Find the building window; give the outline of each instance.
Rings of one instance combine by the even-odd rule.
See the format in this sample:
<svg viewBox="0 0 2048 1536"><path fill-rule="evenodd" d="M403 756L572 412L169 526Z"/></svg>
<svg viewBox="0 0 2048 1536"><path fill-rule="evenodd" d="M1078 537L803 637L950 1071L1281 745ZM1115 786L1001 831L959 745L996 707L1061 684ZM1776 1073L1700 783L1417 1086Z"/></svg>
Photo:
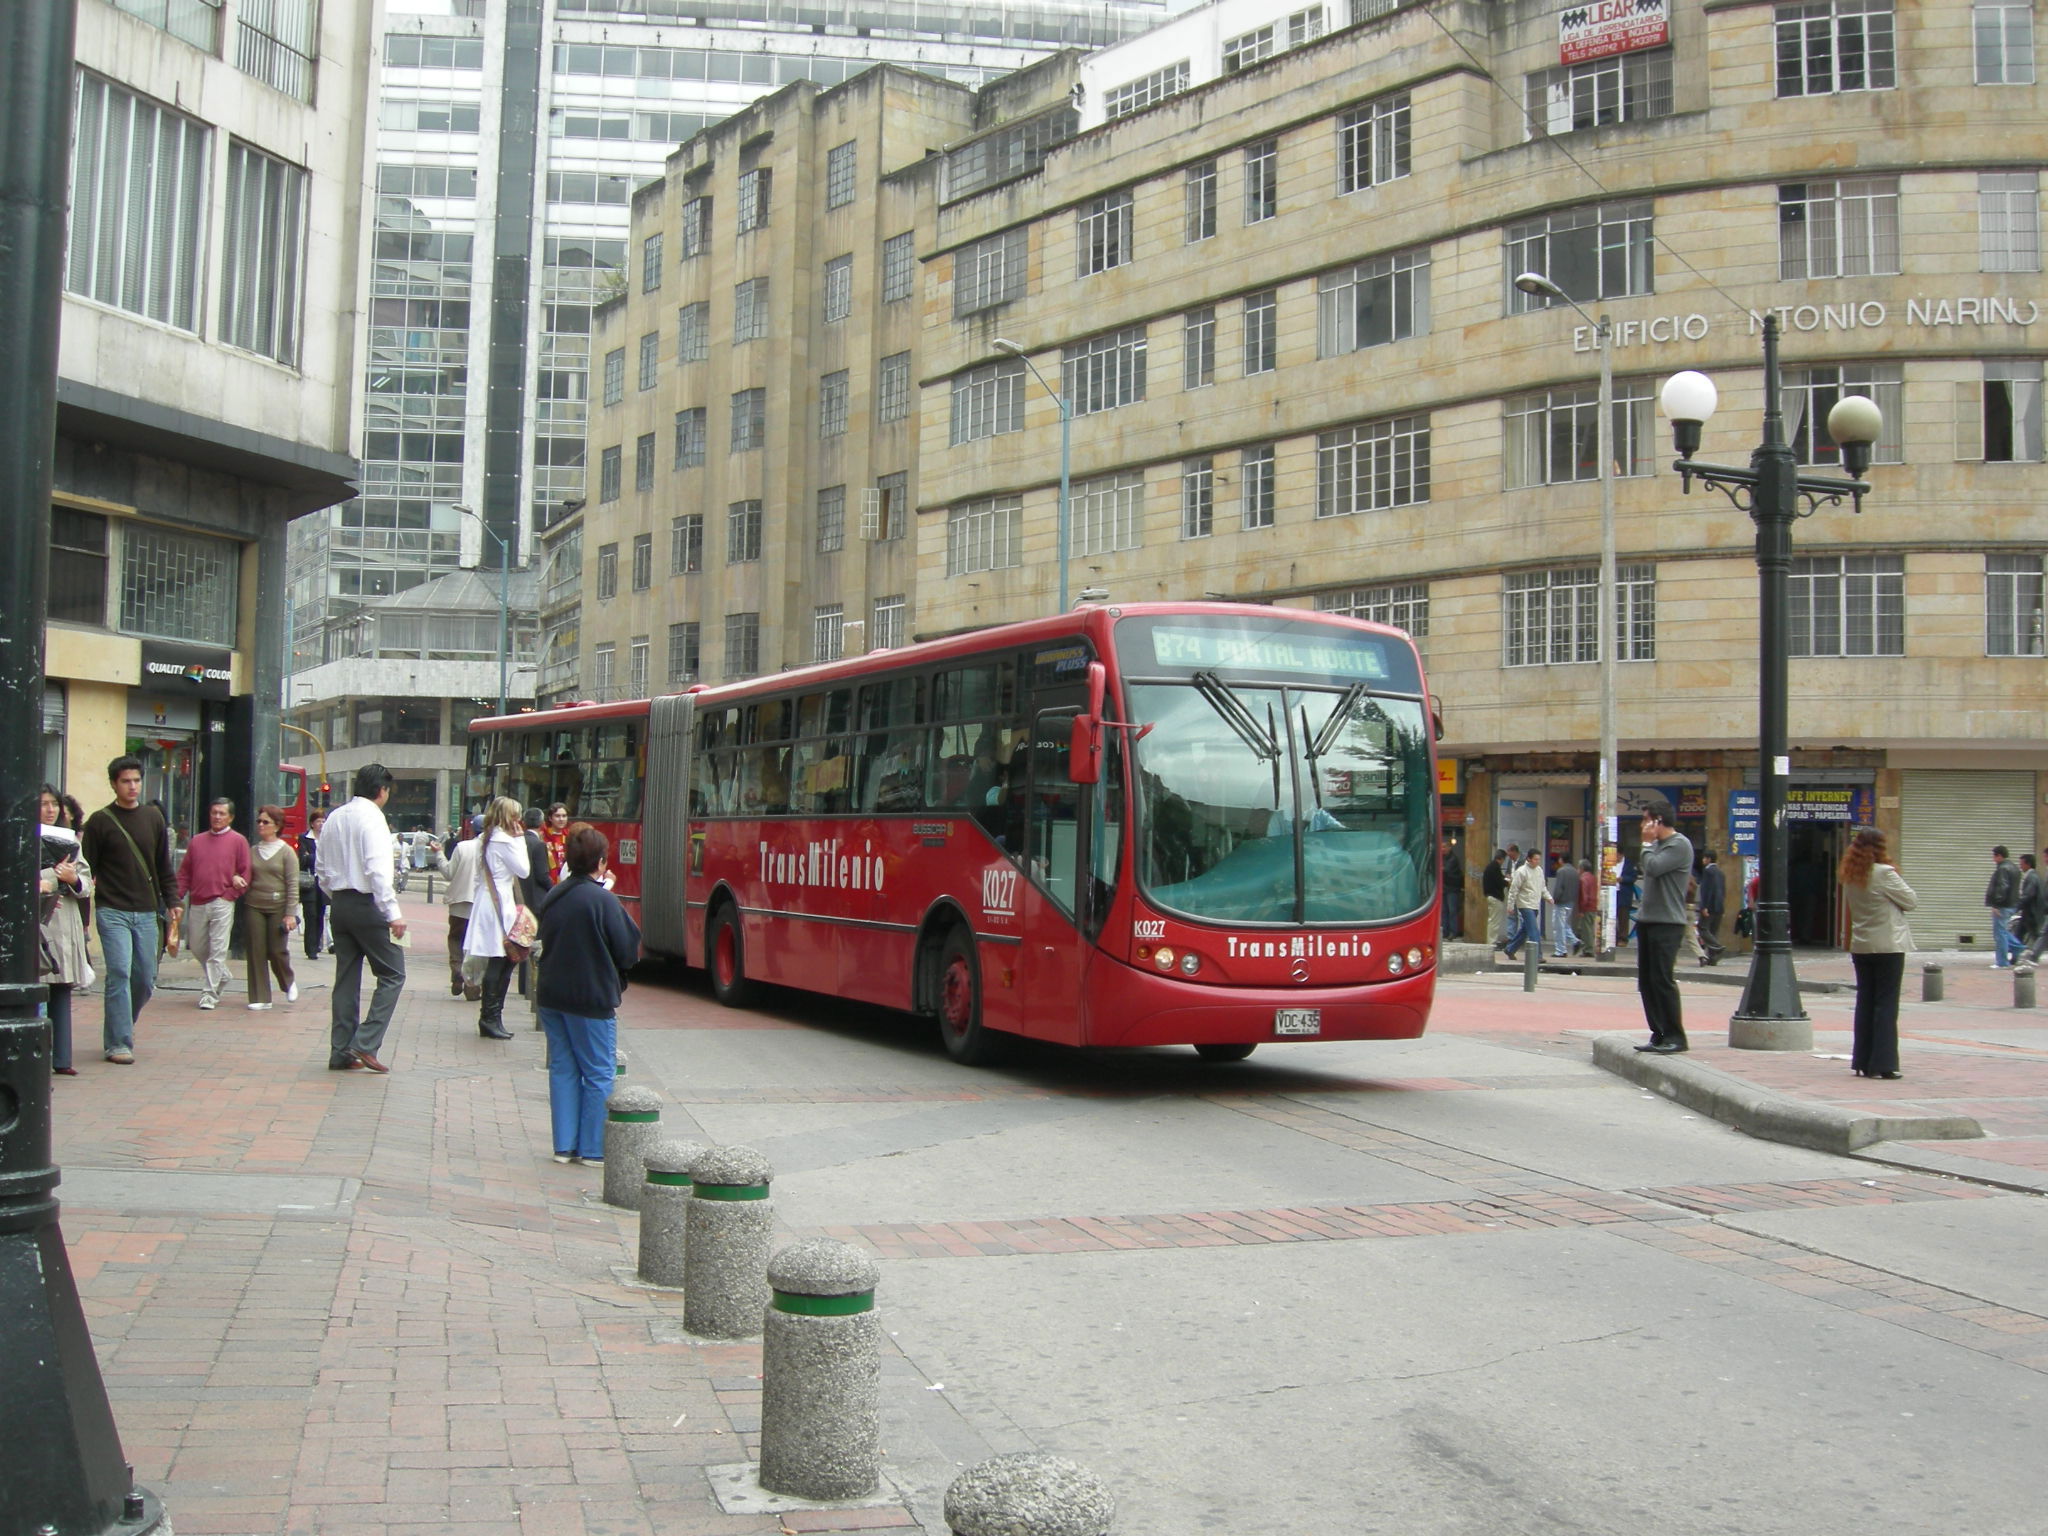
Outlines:
<svg viewBox="0 0 2048 1536"><path fill-rule="evenodd" d="M1276 25L1270 23L1255 30L1225 40L1222 46L1222 69L1225 74L1235 73L1270 57L1275 50Z"/></svg>
<svg viewBox="0 0 2048 1536"><path fill-rule="evenodd" d="M1133 194L1127 189L1099 197L1082 205L1077 214L1078 275L1086 276L1125 264L1131 259L1133 242Z"/></svg>
<svg viewBox="0 0 2048 1536"><path fill-rule="evenodd" d="M1783 400L1784 431L1800 464L1839 466L1841 453L1826 431L1827 415L1843 395L1859 395L1874 401L1884 417L1880 438L1872 447L1872 463L1903 463L1903 366L1868 363L1849 366L1820 366L1783 370Z"/></svg>
<svg viewBox="0 0 2048 1536"><path fill-rule="evenodd" d="M892 594L876 600L871 611L869 638L871 650L893 649L904 645L907 631L907 605L903 594Z"/></svg>
<svg viewBox="0 0 2048 1536"><path fill-rule="evenodd" d="M1779 192L1780 226L1780 275L1784 280L1900 273L1899 178L1870 177L1780 185Z"/></svg>
<svg viewBox="0 0 2048 1536"><path fill-rule="evenodd" d="M849 141L831 148L827 153L826 168L826 206L828 210L844 206L854 201L857 163L857 141Z"/></svg>
<svg viewBox="0 0 2048 1536"><path fill-rule="evenodd" d="M877 506L878 536L884 540L897 540L904 536L907 523L907 475L902 471L878 477L875 488Z"/></svg>
<svg viewBox="0 0 2048 1536"><path fill-rule="evenodd" d="M1277 365L1277 292L1269 291L1247 296L1244 301L1243 324L1243 374L1250 376L1274 370Z"/></svg>
<svg viewBox="0 0 2048 1536"><path fill-rule="evenodd" d="M731 418L729 451L739 452L763 448L765 441L765 388L754 388L733 393L730 400Z"/></svg>
<svg viewBox="0 0 2048 1536"><path fill-rule="evenodd" d="M1561 135L1609 124L1666 117L1673 113L1672 49L1664 48L1627 53L1582 63L1532 71L1525 81L1525 112L1529 138Z"/></svg>
<svg viewBox="0 0 2048 1536"><path fill-rule="evenodd" d="M1653 292L1653 221L1651 200L1643 199L1563 210L1508 226L1505 242L1508 313L1517 314L1545 308L1552 302L1541 295L1526 294L1512 286L1515 276L1532 271L1547 277L1573 299L1585 302Z"/></svg>
<svg viewBox="0 0 2048 1536"><path fill-rule="evenodd" d="M615 690L615 646L612 642L595 646L593 653L593 695L600 702L609 702Z"/></svg>
<svg viewBox="0 0 2048 1536"><path fill-rule="evenodd" d="M1781 5L1776 8L1777 94L1783 98L1892 88L1894 84L1894 20L1892 0L1821 0L1817 3Z"/></svg>
<svg viewBox="0 0 2048 1536"><path fill-rule="evenodd" d="M1326 27L1326 18L1324 6L1315 5L1289 15L1287 19L1287 42L1289 47L1298 47L1323 35Z"/></svg>
<svg viewBox="0 0 2048 1536"><path fill-rule="evenodd" d="M642 293L653 292L660 288L663 276L663 250L664 236L657 232L642 241Z"/></svg>
<svg viewBox="0 0 2048 1536"><path fill-rule="evenodd" d="M677 359L679 365L705 361L708 355L708 340L710 317L708 300L680 307L678 314L678 332Z"/></svg>
<svg viewBox="0 0 2048 1536"><path fill-rule="evenodd" d="M1427 416L1408 416L1346 427L1319 435L1317 459L1317 517L1322 518L1425 502L1429 500L1430 436Z"/></svg>
<svg viewBox="0 0 2048 1536"><path fill-rule="evenodd" d="M1206 538L1214 533L1214 489L1215 479L1212 457L1203 457L1185 461L1181 476L1182 539Z"/></svg>
<svg viewBox="0 0 2048 1536"><path fill-rule="evenodd" d="M728 509L728 541L727 564L758 562L761 558L763 526L763 504L758 498L731 503Z"/></svg>
<svg viewBox="0 0 2048 1536"><path fill-rule="evenodd" d="M108 564L108 521L102 515L53 506L51 516L47 614L49 620L103 627L107 624Z"/></svg>
<svg viewBox="0 0 2048 1536"><path fill-rule="evenodd" d="M656 444L655 434L647 433L639 436L636 441L636 490L642 492L651 491L654 487Z"/></svg>
<svg viewBox="0 0 2048 1536"><path fill-rule="evenodd" d="M737 230L742 234L765 227L769 219L772 173L769 168L757 168L742 173L738 180L738 207Z"/></svg>
<svg viewBox="0 0 2048 1536"><path fill-rule="evenodd" d="M1183 388L1192 389L1214 384L1216 317L1214 307L1206 307L1189 313L1184 318L1183 343Z"/></svg>
<svg viewBox="0 0 2048 1536"><path fill-rule="evenodd" d="M1616 610L1616 661L1652 661L1656 659L1655 627L1656 619L1655 568L1651 563L1617 565Z"/></svg>
<svg viewBox="0 0 2048 1536"><path fill-rule="evenodd" d="M66 288L73 293L189 331L197 330L201 251L207 212L208 129L202 124L82 71L77 74Z"/></svg>
<svg viewBox="0 0 2048 1536"><path fill-rule="evenodd" d="M642 392L655 388L658 376L658 355L659 339L658 332L649 332L640 337L638 353L638 387Z"/></svg>
<svg viewBox="0 0 2048 1536"><path fill-rule="evenodd" d="M705 407L695 407L675 412L674 468L681 469L703 466L706 460L706 439L707 413Z"/></svg>
<svg viewBox="0 0 2048 1536"><path fill-rule="evenodd" d="M119 0L115 0L117 8L138 17L209 54L218 55L222 0Z"/></svg>
<svg viewBox="0 0 2048 1536"><path fill-rule="evenodd" d="M766 338L769 333L769 278L761 277L739 283L735 288L735 315L733 339L735 344Z"/></svg>
<svg viewBox="0 0 2048 1536"><path fill-rule="evenodd" d="M684 686L698 682L701 669L701 630L698 622L671 623L668 628L668 681L671 686Z"/></svg>
<svg viewBox="0 0 2048 1536"><path fill-rule="evenodd" d="M127 633L227 647L235 646L240 576L240 546L229 540L179 533L130 520L123 523L119 628Z"/></svg>
<svg viewBox="0 0 2048 1536"><path fill-rule="evenodd" d="M1147 330L1138 325L1063 349L1063 389L1071 416L1080 416L1144 400L1146 393Z"/></svg>
<svg viewBox="0 0 2048 1536"><path fill-rule="evenodd" d="M847 254L828 261L825 268L823 304L823 320L827 323L844 321L851 313L853 278L853 256Z"/></svg>
<svg viewBox="0 0 2048 1536"><path fill-rule="evenodd" d="M1972 9L1977 83L1983 85L2035 83L2032 0L1978 0Z"/></svg>
<svg viewBox="0 0 2048 1536"><path fill-rule="evenodd" d="M644 698L648 695L650 642L647 636L639 636L631 638L629 652L628 696L634 698Z"/></svg>
<svg viewBox="0 0 2048 1536"><path fill-rule="evenodd" d="M697 574L703 569L704 517L703 513L688 513L671 519L671 575Z"/></svg>
<svg viewBox="0 0 2048 1536"><path fill-rule="evenodd" d="M821 377L819 391L819 434L821 439L842 435L847 431L850 402L850 370L839 370Z"/></svg>
<svg viewBox="0 0 2048 1536"><path fill-rule="evenodd" d="M730 613L725 617L725 672L728 680L737 680L752 676L760 670L760 625L758 612Z"/></svg>
<svg viewBox="0 0 2048 1536"><path fill-rule="evenodd" d="M1504 579L1503 600L1504 636L1503 665L1513 667L1595 662L1599 659L1598 568L1590 566L1508 574Z"/></svg>
<svg viewBox="0 0 2048 1536"><path fill-rule="evenodd" d="M600 503L618 502L622 494L622 445L602 449L600 460Z"/></svg>
<svg viewBox="0 0 2048 1536"><path fill-rule="evenodd" d="M1959 459L1992 462L2041 462L2043 458L2043 365L2039 359L1986 359L1981 380L1957 383L1956 415Z"/></svg>
<svg viewBox="0 0 2048 1536"><path fill-rule="evenodd" d="M683 205L681 219L681 254L684 259L694 258L704 253L709 241L714 200L706 195L687 200Z"/></svg>
<svg viewBox="0 0 2048 1536"><path fill-rule="evenodd" d="M1429 326L1430 250L1426 248L1368 259L1318 276L1318 355L1322 359L1427 333Z"/></svg>
<svg viewBox="0 0 2048 1536"><path fill-rule="evenodd" d="M1105 121L1111 121L1138 111L1187 89L1190 77L1190 60L1181 60L1136 80L1108 90L1104 96Z"/></svg>
<svg viewBox="0 0 2048 1536"><path fill-rule="evenodd" d="M946 575L951 576L1020 565L1021 561L1021 499L1015 495L964 503L951 509L948 517Z"/></svg>
<svg viewBox="0 0 2048 1536"><path fill-rule="evenodd" d="M1127 472L1087 481L1073 487L1071 504L1073 553L1081 555L1102 554L1140 547L1142 530L1143 474Z"/></svg>
<svg viewBox="0 0 2048 1536"><path fill-rule="evenodd" d="M954 316L958 318L981 312L1023 297L1027 289L1027 230L1022 227L980 240L954 254Z"/></svg>
<svg viewBox="0 0 2048 1536"><path fill-rule="evenodd" d="M298 361L302 296L306 171L231 141L224 227L221 340L288 365Z"/></svg>
<svg viewBox="0 0 2048 1536"><path fill-rule="evenodd" d="M814 610L811 661L822 662L838 660L843 654L844 610L842 605L818 605Z"/></svg>
<svg viewBox="0 0 2048 1536"><path fill-rule="evenodd" d="M879 423L888 424L902 420L909 415L911 353L906 351L881 358L878 371L877 410Z"/></svg>
<svg viewBox="0 0 2048 1536"><path fill-rule="evenodd" d="M1190 168L1185 172L1184 191L1185 225L1184 240L1191 244L1214 237L1217 231L1218 188L1217 163L1211 159Z"/></svg>
<svg viewBox="0 0 2048 1536"><path fill-rule="evenodd" d="M1278 140L1268 140L1247 148L1244 152L1244 186L1243 219L1247 225L1273 218L1277 212L1277 168Z"/></svg>
<svg viewBox="0 0 2048 1536"><path fill-rule="evenodd" d="M838 552L845 547L845 528L846 491L843 485L821 489L817 494L816 512L817 548L820 553Z"/></svg>
<svg viewBox="0 0 2048 1536"><path fill-rule="evenodd" d="M1986 655L2037 657L2044 656L2044 561L2040 554L1994 554L1986 555Z"/></svg>
<svg viewBox="0 0 2048 1536"><path fill-rule="evenodd" d="M1023 361L1015 358L973 369L954 378L951 391L952 406L950 444L957 445L1022 429L1024 417L1023 405L1026 370Z"/></svg>
<svg viewBox="0 0 2048 1536"><path fill-rule="evenodd" d="M1795 557L1788 582L1788 654L1797 657L1904 656L1904 561L1902 555Z"/></svg>
<svg viewBox="0 0 2048 1536"><path fill-rule="evenodd" d="M1410 96L1404 91L1341 113L1337 120L1338 193L1346 194L1408 176L1410 168Z"/></svg>
<svg viewBox="0 0 2048 1536"><path fill-rule="evenodd" d="M1563 387L1511 397L1504 402L1504 488L1512 490L1600 478L1598 386ZM1652 474L1657 442L1650 380L1615 380L1611 424L1614 472L1622 477Z"/></svg>
<svg viewBox="0 0 2048 1536"><path fill-rule="evenodd" d="M617 589L618 557L618 546L615 542L601 545L598 552L596 591L597 598L601 601L615 598Z"/></svg>
<svg viewBox="0 0 2048 1536"><path fill-rule="evenodd" d="M1248 530L1271 528L1275 521L1275 448L1269 444L1243 450L1240 460L1240 471L1242 491L1243 527Z"/></svg>
<svg viewBox="0 0 2048 1536"><path fill-rule="evenodd" d="M883 242L881 300L887 303L910 298L914 291L915 265L914 232L905 232Z"/></svg>
<svg viewBox="0 0 2048 1536"><path fill-rule="evenodd" d="M1342 615L1398 628L1418 639L1428 637L1429 604L1427 584L1414 583L1357 587L1319 594L1316 600L1317 611Z"/></svg>
<svg viewBox="0 0 2048 1536"><path fill-rule="evenodd" d="M623 396L625 369L625 349L621 347L607 351L603 364L603 404L609 406L621 403Z"/></svg>
<svg viewBox="0 0 2048 1536"><path fill-rule="evenodd" d="M2036 272L2041 270L2038 172L1980 173L1979 190L1980 251L1982 270L1989 272Z"/></svg>

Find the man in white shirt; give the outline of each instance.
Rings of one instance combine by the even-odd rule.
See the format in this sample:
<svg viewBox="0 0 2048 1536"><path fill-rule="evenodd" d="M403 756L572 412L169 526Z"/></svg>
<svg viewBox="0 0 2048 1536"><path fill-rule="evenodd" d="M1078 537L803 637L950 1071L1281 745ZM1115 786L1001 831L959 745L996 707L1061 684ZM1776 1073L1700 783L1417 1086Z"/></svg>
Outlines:
<svg viewBox="0 0 2048 1536"><path fill-rule="evenodd" d="M329 815L319 849L318 881L330 900L329 916L336 956L331 1013L330 1071L362 1069L381 1074L389 1070L375 1055L391 1022L406 976L405 956L396 942L407 928L397 903L393 877L394 840L382 809L389 797L393 776L383 765L371 763L355 772L352 800ZM362 966L366 959L377 979L367 1017L358 1022Z"/></svg>

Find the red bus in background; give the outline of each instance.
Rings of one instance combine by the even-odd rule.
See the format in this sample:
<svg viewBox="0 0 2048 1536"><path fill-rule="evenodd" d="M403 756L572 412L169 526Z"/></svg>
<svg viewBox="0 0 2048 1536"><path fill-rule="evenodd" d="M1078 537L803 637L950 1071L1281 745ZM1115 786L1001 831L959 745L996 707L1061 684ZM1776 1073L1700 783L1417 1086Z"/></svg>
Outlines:
<svg viewBox="0 0 2048 1536"><path fill-rule="evenodd" d="M280 831L281 839L295 849L307 827L308 817L307 769L287 762L280 762L278 768L283 781L284 795L279 807L284 812L284 824Z"/></svg>
<svg viewBox="0 0 2048 1536"><path fill-rule="evenodd" d="M934 1015L949 1053L965 1063L986 1059L1007 1033L1081 1046L1192 1045L1207 1058L1237 1060L1267 1041L1417 1037L1432 1004L1439 928L1434 721L1417 651L1402 631L1333 615L1226 603L1108 605L679 695L474 722L468 801L507 792L527 804L561 801L612 837L621 894L636 902L646 948L707 968L719 1000L738 1007L762 981Z"/></svg>

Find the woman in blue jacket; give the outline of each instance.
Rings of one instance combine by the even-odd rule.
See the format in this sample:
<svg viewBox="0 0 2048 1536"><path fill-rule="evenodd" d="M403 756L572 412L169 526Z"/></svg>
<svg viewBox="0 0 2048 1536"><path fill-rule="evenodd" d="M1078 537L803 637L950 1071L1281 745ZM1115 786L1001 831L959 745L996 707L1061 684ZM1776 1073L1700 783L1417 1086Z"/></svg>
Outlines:
<svg viewBox="0 0 2048 1536"><path fill-rule="evenodd" d="M538 909L539 971L535 1002L549 1045L551 1119L555 1162L601 1164L606 1106L615 1079L617 1009L625 988L624 974L640 957L640 930L604 882L608 842L594 827L579 823L564 837L564 879L547 892Z"/></svg>

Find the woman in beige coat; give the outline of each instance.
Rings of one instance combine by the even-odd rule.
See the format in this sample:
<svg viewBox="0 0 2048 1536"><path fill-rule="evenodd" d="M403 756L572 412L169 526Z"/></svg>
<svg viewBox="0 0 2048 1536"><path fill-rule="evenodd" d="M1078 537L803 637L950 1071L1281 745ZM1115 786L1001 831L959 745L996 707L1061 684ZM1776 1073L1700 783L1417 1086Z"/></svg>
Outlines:
<svg viewBox="0 0 2048 1536"><path fill-rule="evenodd" d="M260 806L256 821L258 839L251 851L251 879L242 902L250 1011L268 1011L273 1007L270 982L273 973L286 1002L297 1002L298 990L290 957L289 936L300 922L299 860L296 851L281 839L284 812L277 805Z"/></svg>
<svg viewBox="0 0 2048 1536"><path fill-rule="evenodd" d="M1884 833L1868 827L1855 830L1837 872L1849 907L1852 924L1850 948L1857 981L1851 1070L1863 1078L1900 1079L1897 1020L1905 957L1913 942L1904 915L1917 906L1917 895L1888 860Z"/></svg>

